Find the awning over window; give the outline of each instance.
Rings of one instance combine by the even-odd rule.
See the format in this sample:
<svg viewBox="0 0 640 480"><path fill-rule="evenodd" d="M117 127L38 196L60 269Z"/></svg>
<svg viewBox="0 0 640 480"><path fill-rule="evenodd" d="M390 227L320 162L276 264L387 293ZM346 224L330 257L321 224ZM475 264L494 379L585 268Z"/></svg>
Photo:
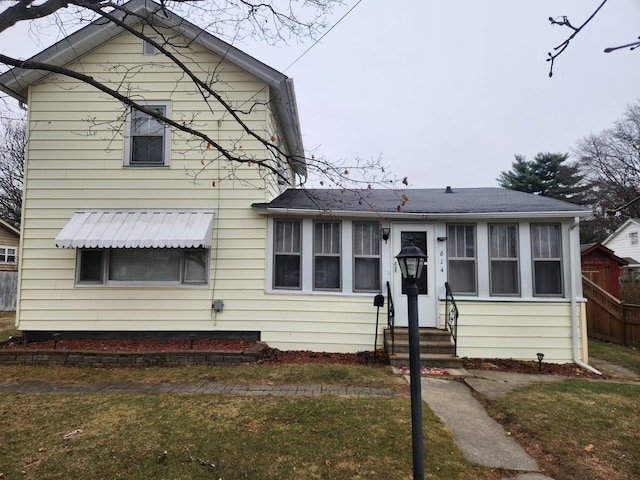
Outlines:
<svg viewBox="0 0 640 480"><path fill-rule="evenodd" d="M213 220L214 214L213 210L199 210L187 209L183 210L94 209L77 211L55 239L56 247L67 248L210 248L211 244Z"/></svg>

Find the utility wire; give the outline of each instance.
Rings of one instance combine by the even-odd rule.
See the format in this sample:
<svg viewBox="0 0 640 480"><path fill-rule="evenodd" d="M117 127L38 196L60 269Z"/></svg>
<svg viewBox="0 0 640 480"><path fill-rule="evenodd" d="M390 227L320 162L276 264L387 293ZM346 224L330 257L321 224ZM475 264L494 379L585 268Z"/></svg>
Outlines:
<svg viewBox="0 0 640 480"><path fill-rule="evenodd" d="M281 72L284 73L301 59L313 48L323 39L356 8L363 0L358 0L337 22L333 25L319 38L311 45L300 55L290 64Z"/></svg>

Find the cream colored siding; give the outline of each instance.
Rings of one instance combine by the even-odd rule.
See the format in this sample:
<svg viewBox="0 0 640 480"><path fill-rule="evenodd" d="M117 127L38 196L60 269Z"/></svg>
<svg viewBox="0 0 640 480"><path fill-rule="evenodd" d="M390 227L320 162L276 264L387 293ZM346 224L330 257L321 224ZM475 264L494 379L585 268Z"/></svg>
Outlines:
<svg viewBox="0 0 640 480"><path fill-rule="evenodd" d="M546 361L561 363L573 362L570 315L570 305L569 301L559 302L522 302L456 301L460 313L458 323L458 355L462 357L479 358L509 358L533 361L537 359L536 353L543 353ZM584 309L579 308L580 333L586 331L582 325L584 317ZM444 324L444 302L440 302L440 322Z"/></svg>

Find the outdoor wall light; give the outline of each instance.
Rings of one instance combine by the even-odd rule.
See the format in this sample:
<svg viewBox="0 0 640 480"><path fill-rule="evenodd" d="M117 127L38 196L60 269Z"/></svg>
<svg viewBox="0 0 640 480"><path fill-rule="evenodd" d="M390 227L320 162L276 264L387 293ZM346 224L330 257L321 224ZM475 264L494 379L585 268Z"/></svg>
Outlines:
<svg viewBox="0 0 640 480"><path fill-rule="evenodd" d="M387 243L390 233L390 229L389 227L385 227L383 228L382 229L382 237L385 242L386 243Z"/></svg>
<svg viewBox="0 0 640 480"><path fill-rule="evenodd" d="M538 353L535 355L537 355L539 371L541 371L542 367L542 363L544 356L544 354L542 353Z"/></svg>
<svg viewBox="0 0 640 480"><path fill-rule="evenodd" d="M400 267L403 278L407 279L410 283L416 280L420 277L424 263L427 257L422 251L422 250L415 245L413 238L409 238L409 245L404 246L396 257Z"/></svg>

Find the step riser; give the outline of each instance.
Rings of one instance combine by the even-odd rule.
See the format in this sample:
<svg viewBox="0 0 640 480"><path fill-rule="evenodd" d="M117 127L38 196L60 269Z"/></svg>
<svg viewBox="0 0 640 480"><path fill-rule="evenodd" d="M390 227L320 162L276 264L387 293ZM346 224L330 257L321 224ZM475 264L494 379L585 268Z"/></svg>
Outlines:
<svg viewBox="0 0 640 480"><path fill-rule="evenodd" d="M428 353L455 355L455 349L452 345L440 346L437 347L420 345L420 353L423 354L430 354ZM403 353L410 353L409 345L400 345L397 343L392 347L390 343L385 345L385 350L390 353L400 354Z"/></svg>
<svg viewBox="0 0 640 480"><path fill-rule="evenodd" d="M455 347L448 332L436 329L420 329L420 344L421 366L426 367L451 368L462 368L462 360L455 356ZM389 353L391 365L399 367L409 365L409 341L408 328L404 327L396 327L394 330L393 353L392 352L392 341L390 329L385 329L384 340L385 350Z"/></svg>

